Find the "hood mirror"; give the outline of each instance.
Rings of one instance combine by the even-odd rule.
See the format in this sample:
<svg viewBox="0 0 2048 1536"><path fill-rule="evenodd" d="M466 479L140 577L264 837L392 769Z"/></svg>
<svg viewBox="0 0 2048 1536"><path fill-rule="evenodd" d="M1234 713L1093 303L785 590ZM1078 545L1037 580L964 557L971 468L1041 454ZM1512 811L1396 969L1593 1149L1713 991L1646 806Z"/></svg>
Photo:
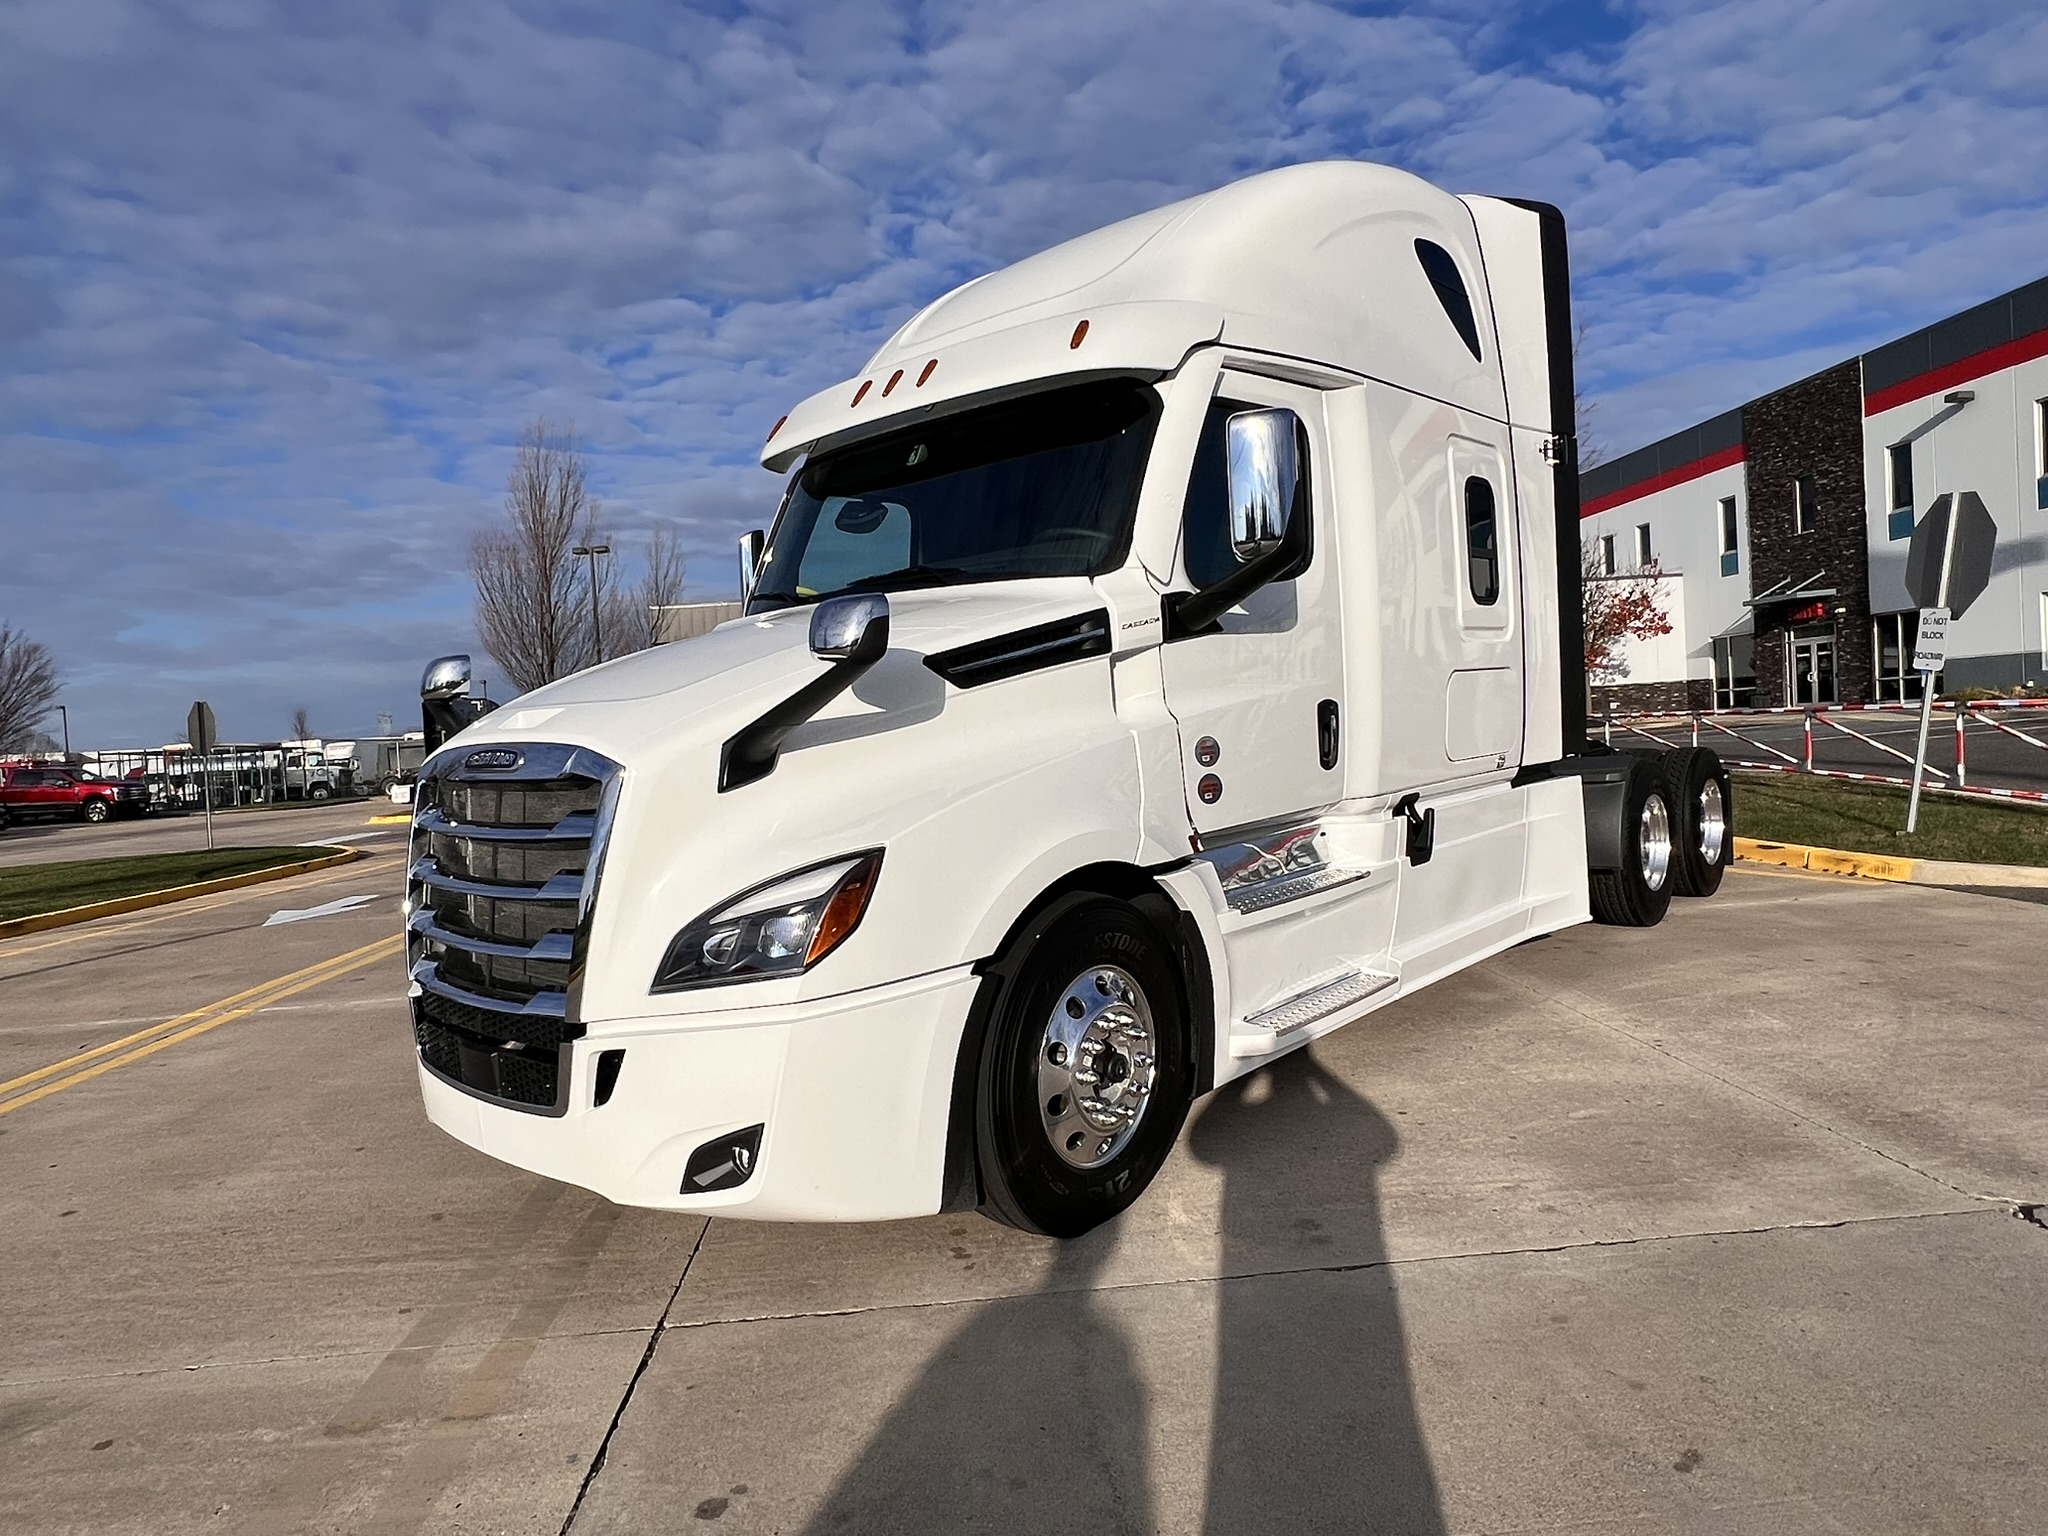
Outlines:
<svg viewBox="0 0 2048 1536"><path fill-rule="evenodd" d="M741 597L742 604L751 597L759 575L765 543L765 534L760 530L753 530L741 535L738 541Z"/></svg>
<svg viewBox="0 0 2048 1536"><path fill-rule="evenodd" d="M471 658L467 653L440 657L429 663L422 676L420 693L423 700L452 698L464 694L471 679Z"/></svg>
<svg viewBox="0 0 2048 1536"><path fill-rule="evenodd" d="M1283 409L1264 409L1233 414L1226 423L1226 443L1230 530L1233 550L1239 563L1247 563L1279 548L1286 537L1299 486L1298 422L1293 412Z"/></svg>
<svg viewBox="0 0 2048 1536"><path fill-rule="evenodd" d="M857 593L828 598L818 604L812 615L809 632L810 649L820 660L847 660L870 664L887 650L890 618L887 596L881 593Z"/></svg>

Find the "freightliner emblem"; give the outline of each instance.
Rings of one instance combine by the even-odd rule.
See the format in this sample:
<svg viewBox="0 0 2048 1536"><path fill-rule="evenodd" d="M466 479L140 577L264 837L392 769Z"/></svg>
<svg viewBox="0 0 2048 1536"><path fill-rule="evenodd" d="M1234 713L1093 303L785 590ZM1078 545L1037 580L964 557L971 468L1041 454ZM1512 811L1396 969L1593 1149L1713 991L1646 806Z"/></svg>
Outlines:
<svg viewBox="0 0 2048 1536"><path fill-rule="evenodd" d="M478 770L505 771L519 768L524 756L518 751L507 749L481 749L472 752L464 759L464 766L469 769Z"/></svg>

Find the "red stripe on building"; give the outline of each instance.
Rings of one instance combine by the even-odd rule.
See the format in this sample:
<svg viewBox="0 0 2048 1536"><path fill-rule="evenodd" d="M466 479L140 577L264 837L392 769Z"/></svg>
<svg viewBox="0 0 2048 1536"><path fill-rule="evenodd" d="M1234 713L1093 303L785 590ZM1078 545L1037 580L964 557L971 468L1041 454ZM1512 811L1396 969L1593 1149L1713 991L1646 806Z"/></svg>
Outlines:
<svg viewBox="0 0 2048 1536"><path fill-rule="evenodd" d="M1866 396L1863 408L1867 417L1926 396L1946 391L1969 381L2048 355L2048 329L2000 345L1892 385Z"/></svg>
<svg viewBox="0 0 2048 1536"><path fill-rule="evenodd" d="M1720 469L1743 463L1745 456L1744 445L1738 444L1581 504L1581 515L1583 519L1640 498L1687 482Z"/></svg>

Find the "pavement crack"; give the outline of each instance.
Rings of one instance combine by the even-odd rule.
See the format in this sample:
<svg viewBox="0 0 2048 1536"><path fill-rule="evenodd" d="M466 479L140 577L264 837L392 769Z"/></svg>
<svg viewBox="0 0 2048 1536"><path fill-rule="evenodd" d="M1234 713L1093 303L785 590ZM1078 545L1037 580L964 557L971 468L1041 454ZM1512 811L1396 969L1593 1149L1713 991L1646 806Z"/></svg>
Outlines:
<svg viewBox="0 0 2048 1536"><path fill-rule="evenodd" d="M624 1391L560 1528L560 1536L568 1535L594 1482L606 1464L610 1447L642 1378L650 1367L661 1338L669 1326L668 1320L708 1232L710 1222L708 1218L701 1228L663 1311L650 1332L645 1349Z"/></svg>

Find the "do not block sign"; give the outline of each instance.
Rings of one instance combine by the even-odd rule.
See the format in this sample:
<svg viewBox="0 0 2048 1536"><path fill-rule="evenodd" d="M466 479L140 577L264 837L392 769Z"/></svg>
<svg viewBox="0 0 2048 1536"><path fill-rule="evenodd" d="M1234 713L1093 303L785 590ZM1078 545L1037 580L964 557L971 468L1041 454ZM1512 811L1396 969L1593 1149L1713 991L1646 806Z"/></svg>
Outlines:
<svg viewBox="0 0 2048 1536"><path fill-rule="evenodd" d="M1936 673L1944 668L1946 652L1946 634L1951 611L1943 606L1920 609L1917 635L1911 667L1915 672Z"/></svg>

